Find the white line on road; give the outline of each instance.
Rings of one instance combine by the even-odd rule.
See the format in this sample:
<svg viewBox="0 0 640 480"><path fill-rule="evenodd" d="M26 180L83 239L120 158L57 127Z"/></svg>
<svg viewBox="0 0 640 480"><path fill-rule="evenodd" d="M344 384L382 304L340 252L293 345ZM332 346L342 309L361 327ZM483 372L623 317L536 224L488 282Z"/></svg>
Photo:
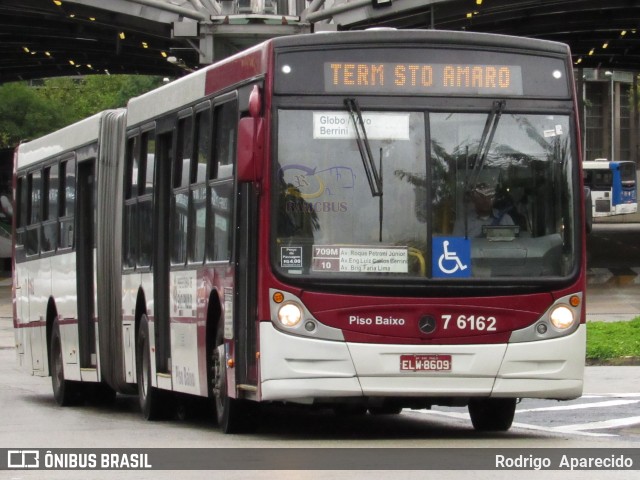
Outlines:
<svg viewBox="0 0 640 480"><path fill-rule="evenodd" d="M617 436L619 435L590 432L578 430L573 430L565 432L561 430L564 427L545 427L536 425L514 422L512 426L517 428L554 433L568 433L585 436L596 437L606 437ZM405 410L405 411L422 414L436 416L447 417L462 420L470 421L469 413L463 413L447 411L433 410Z"/></svg>
<svg viewBox="0 0 640 480"><path fill-rule="evenodd" d="M539 412L556 411L575 410L593 408L605 408L631 404L640 403L640 400L612 400L608 401L589 403L566 405L562 405L556 406L517 410L516 414L520 413Z"/></svg>
<svg viewBox="0 0 640 480"><path fill-rule="evenodd" d="M585 394L580 398L584 399L591 398L605 398L609 397L626 398L640 398L640 393L600 393L596 394Z"/></svg>
<svg viewBox="0 0 640 480"><path fill-rule="evenodd" d="M633 417L628 417L616 419L611 419L603 421L563 426L554 428L555 431L564 432L581 432L585 430L589 430L606 429L624 427L640 424L640 416Z"/></svg>

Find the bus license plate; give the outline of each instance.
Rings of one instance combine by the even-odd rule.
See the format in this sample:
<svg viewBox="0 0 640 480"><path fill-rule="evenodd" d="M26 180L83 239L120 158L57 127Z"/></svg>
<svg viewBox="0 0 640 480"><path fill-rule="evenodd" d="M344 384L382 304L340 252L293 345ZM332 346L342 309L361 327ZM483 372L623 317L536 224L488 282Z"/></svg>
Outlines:
<svg viewBox="0 0 640 480"><path fill-rule="evenodd" d="M409 355L400 355L400 371L450 371L452 367L452 359L451 355L434 355L411 354Z"/></svg>

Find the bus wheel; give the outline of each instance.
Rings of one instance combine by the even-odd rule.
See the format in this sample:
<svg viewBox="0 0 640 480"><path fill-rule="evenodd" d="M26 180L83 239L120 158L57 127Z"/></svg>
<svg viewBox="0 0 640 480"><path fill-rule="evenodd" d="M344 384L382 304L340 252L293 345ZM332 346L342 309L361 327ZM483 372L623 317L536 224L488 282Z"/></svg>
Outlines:
<svg viewBox="0 0 640 480"><path fill-rule="evenodd" d="M160 391L152 386L151 364L148 319L145 314L141 318L136 346L136 367L139 403L144 418L148 420L155 420L163 417L164 409Z"/></svg>
<svg viewBox="0 0 640 480"><path fill-rule="evenodd" d="M468 408L472 423L475 429L479 431L506 431L511 427L515 414L516 402L516 398L483 398L481 399L471 399Z"/></svg>
<svg viewBox="0 0 640 480"><path fill-rule="evenodd" d="M215 347L212 353L212 372L213 378L212 382L215 405L217 424L224 433L239 433L247 431L250 423L249 418L249 409L246 401L230 398L228 394L227 385L227 373L223 332L223 326L221 325L217 333L216 338Z"/></svg>
<svg viewBox="0 0 640 480"><path fill-rule="evenodd" d="M64 376L63 354L62 349L59 322L55 320L53 326L50 343L50 364L52 380L52 387L55 400L61 406L65 406L74 405L80 403L82 399L81 390L81 384L77 382L66 380Z"/></svg>

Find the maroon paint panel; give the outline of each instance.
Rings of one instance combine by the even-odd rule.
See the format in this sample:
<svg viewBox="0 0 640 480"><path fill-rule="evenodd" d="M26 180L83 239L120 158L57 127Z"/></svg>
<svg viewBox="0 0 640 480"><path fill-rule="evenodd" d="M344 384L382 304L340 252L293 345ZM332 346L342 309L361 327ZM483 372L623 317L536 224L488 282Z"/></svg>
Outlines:
<svg viewBox="0 0 640 480"><path fill-rule="evenodd" d="M211 95L250 78L259 76L265 73L268 67L268 51L271 44L267 42L239 55L233 56L210 68L206 73L205 88L205 96Z"/></svg>
<svg viewBox="0 0 640 480"><path fill-rule="evenodd" d="M392 300L385 298L331 295L305 292L302 299L306 306L321 323L343 330L346 340L357 342L427 344L501 343L507 341L512 331L524 328L536 322L554 301L550 293L508 297L446 298L399 298Z"/></svg>

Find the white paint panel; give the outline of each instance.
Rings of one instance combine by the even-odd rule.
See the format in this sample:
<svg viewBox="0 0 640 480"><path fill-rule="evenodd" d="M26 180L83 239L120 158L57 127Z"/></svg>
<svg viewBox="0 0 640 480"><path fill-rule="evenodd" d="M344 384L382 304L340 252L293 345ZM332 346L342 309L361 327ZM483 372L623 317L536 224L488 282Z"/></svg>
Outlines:
<svg viewBox="0 0 640 480"><path fill-rule="evenodd" d="M201 394L198 368L197 331L197 323L171 323L171 351L172 365L171 372L174 390L176 391L198 395Z"/></svg>
<svg viewBox="0 0 640 480"><path fill-rule="evenodd" d="M22 168L42 160L59 154L73 148L96 142L98 137L100 123L104 112L100 113L35 140L21 144L18 148L18 169Z"/></svg>
<svg viewBox="0 0 640 480"><path fill-rule="evenodd" d="M276 330L270 322L260 322L260 364L262 381L285 379L307 379L332 377L337 378L355 377L355 370L346 344L342 342L325 341L285 334Z"/></svg>
<svg viewBox="0 0 640 480"><path fill-rule="evenodd" d="M152 120L168 112L179 109L189 104L196 102L204 97L205 90L206 68L199 71L181 78L143 95L130 100L128 106L127 123L127 127L139 125Z"/></svg>
<svg viewBox="0 0 640 480"><path fill-rule="evenodd" d="M580 325L577 331L570 335L545 341L509 344L493 391L493 396L514 396L530 398L547 398L570 399L579 397L582 393L584 372L584 362L586 346L586 325Z"/></svg>

